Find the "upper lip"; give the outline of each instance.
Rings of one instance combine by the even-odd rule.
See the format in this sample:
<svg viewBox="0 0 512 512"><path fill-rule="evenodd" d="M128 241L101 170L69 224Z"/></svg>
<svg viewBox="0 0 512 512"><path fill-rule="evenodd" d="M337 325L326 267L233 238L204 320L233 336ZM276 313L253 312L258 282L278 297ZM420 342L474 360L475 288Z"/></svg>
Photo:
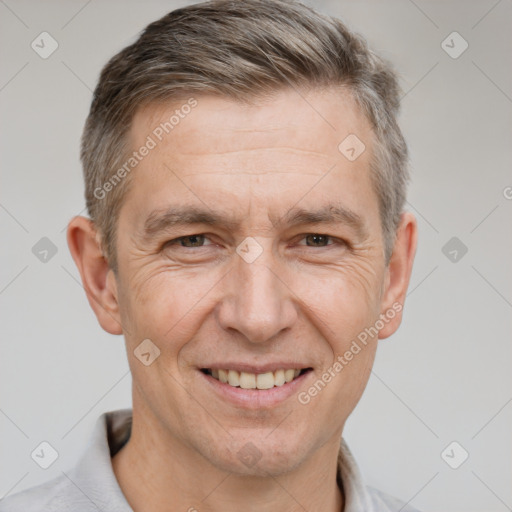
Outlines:
<svg viewBox="0 0 512 512"><path fill-rule="evenodd" d="M298 369L302 370L303 369L311 368L311 366L303 363L293 362L282 362L259 364L252 364L240 362L225 362L223 363L212 363L211 365L201 366L200 369L232 370L240 372L259 374L278 371L276 370Z"/></svg>

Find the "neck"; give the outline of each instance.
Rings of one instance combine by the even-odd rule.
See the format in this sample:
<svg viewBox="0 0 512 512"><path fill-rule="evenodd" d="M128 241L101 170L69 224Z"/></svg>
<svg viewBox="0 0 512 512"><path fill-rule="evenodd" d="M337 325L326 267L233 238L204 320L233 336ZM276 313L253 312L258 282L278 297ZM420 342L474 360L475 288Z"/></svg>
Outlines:
<svg viewBox="0 0 512 512"><path fill-rule="evenodd" d="M337 461L340 437L326 443L308 459L303 461L299 466L282 475L255 476L230 473L217 468L191 447L172 436L161 427L153 425L146 414L138 414L134 406L131 436L128 442L112 459L113 469L118 482L131 508L136 512L164 512L170 509L194 512L237 512L241 510L262 512L291 511L307 511L338 512L343 510L343 495L337 484Z"/></svg>

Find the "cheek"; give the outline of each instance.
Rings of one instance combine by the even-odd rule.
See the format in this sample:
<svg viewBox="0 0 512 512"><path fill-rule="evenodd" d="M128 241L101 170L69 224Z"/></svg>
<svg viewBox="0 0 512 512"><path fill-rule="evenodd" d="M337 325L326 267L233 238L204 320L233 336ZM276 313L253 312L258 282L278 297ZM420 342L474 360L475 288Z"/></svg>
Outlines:
<svg viewBox="0 0 512 512"><path fill-rule="evenodd" d="M212 304L215 285L220 280L216 272L201 272L190 269L186 271L175 272L166 266L147 264L141 264L139 268L133 272L127 285L120 294L120 305L123 317L123 325L127 326L127 341L131 344L138 344L142 339L149 338L159 347L163 356L175 355L199 328Z"/></svg>
<svg viewBox="0 0 512 512"><path fill-rule="evenodd" d="M289 278L295 282L291 287L296 295L302 302L304 315L309 315L311 320L330 343L334 352L339 352L366 327L373 324L380 311L380 298L384 268L376 270L375 262L369 262L362 258L358 260L347 261L333 268L325 269L320 269L314 272L302 271Z"/></svg>
<svg viewBox="0 0 512 512"><path fill-rule="evenodd" d="M361 346L361 351L353 355L350 361L347 362L344 355L342 360L346 362L343 368L330 384L323 403L328 404L333 413L329 415L328 421L332 421L332 428L336 428L340 420L346 419L352 412L359 401L365 389L369 379L376 351L377 340L373 339L365 346Z"/></svg>

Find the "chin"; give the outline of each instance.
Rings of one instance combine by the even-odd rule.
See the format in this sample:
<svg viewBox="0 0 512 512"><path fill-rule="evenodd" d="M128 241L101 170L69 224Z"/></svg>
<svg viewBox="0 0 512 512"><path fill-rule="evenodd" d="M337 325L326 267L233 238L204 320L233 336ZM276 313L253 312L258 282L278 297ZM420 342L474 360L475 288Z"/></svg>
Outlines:
<svg viewBox="0 0 512 512"><path fill-rule="evenodd" d="M223 471L245 476L267 477L272 476L276 477L294 470L302 462L306 455L306 448L303 441L295 438L297 433L291 433L287 438L283 435L275 439L266 438L268 431L264 434L258 433L253 436L247 436L247 432L239 438L233 435L232 442L227 446L208 447L207 457L212 465Z"/></svg>

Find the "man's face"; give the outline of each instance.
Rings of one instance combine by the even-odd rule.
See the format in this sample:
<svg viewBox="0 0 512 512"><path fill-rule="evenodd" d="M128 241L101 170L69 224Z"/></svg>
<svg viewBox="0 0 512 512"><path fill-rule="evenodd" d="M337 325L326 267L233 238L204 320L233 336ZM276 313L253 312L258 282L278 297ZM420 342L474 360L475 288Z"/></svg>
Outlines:
<svg viewBox="0 0 512 512"><path fill-rule="evenodd" d="M147 143L148 134L158 143L132 172L132 181L120 212L117 247L118 262L117 293L134 385L134 410L144 411L151 433L183 447L219 469L242 473L277 474L297 466L327 443L337 444L345 421L357 403L369 378L377 343L376 336L306 404L298 400L347 351L360 332L369 327L386 311L385 294L387 275L377 197L371 185L369 165L373 140L368 122L349 96L339 91L313 91L302 97L289 89L249 106L216 97L196 96L197 105L160 141L152 134L156 127L169 119L182 103L150 106L136 114L130 138L133 150ZM252 386L253 375L288 369L302 370L300 375L289 383L266 390L236 388L215 378L219 370L245 370L244 382ZM355 134L367 148L354 162L337 148L349 134ZM134 356L134 349L147 338L160 349L160 356L147 366ZM258 378L263 387L270 381L268 376Z"/></svg>

